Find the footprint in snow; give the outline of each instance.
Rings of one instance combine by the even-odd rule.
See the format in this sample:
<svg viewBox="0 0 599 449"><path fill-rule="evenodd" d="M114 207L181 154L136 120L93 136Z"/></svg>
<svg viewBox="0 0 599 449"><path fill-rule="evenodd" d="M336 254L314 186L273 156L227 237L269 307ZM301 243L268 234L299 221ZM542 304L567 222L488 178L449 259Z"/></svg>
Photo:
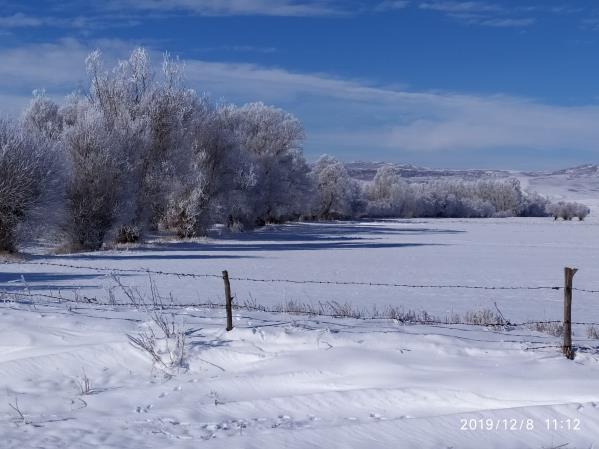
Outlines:
<svg viewBox="0 0 599 449"><path fill-rule="evenodd" d="M144 407L138 406L137 406L135 411L138 413L148 413L153 406L154 405L150 404Z"/></svg>

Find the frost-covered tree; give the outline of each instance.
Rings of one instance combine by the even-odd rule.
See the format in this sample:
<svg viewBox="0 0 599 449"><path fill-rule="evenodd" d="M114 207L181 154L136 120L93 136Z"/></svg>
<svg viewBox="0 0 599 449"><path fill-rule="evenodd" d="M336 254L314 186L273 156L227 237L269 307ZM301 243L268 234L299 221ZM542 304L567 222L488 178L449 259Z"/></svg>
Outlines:
<svg viewBox="0 0 599 449"><path fill-rule="evenodd" d="M122 232L117 234L117 241L137 240L144 227L150 226L155 228L166 216L166 205L179 178L184 176L190 165L191 150L188 140L188 134L194 115L197 99L195 92L184 87L183 76L183 66L165 55L160 76L153 71L148 53L142 48L136 48L126 60L120 61L111 72L104 69L100 51L92 52L86 61L90 84L89 98L91 104L100 111L107 127L123 141L127 142L123 168L128 174L122 179L126 184L129 216L124 221Z"/></svg>
<svg viewBox="0 0 599 449"><path fill-rule="evenodd" d="M553 216L556 221L559 217L565 220L571 220L576 217L582 222L590 212L590 209L586 206L580 203L575 202L571 202L559 201L559 202L548 205L548 209L549 213Z"/></svg>
<svg viewBox="0 0 599 449"><path fill-rule="evenodd" d="M251 227L283 221L300 216L306 208L310 191L309 168L304 159L301 146L304 138L304 130L298 119L283 110L259 103L251 103L238 108L228 108L233 127L233 135L243 154L243 159L246 164L246 176L241 178L252 182L245 182L243 187L247 188L240 199L245 207L241 208L234 204L228 218L230 223L235 223L244 227Z"/></svg>
<svg viewBox="0 0 599 449"><path fill-rule="evenodd" d="M101 247L108 233L118 225L118 219L123 207L123 200L127 194L122 190L123 178L126 172L123 170L125 149L120 137L112 132L111 127L106 124L102 112L90 105L85 111L80 111L75 123L65 129L63 140L68 170L66 190L66 215L63 225L72 249L95 250Z"/></svg>
<svg viewBox="0 0 599 449"><path fill-rule="evenodd" d="M392 167L383 166L377 172L373 181L364 188L368 204L367 215L372 216L397 217L454 217L473 218L497 216L547 216L548 199L532 192L522 192L519 182L515 179L489 179L474 181L466 181L454 178L408 182L397 175Z"/></svg>
<svg viewBox="0 0 599 449"><path fill-rule="evenodd" d="M481 200L489 202L495 209L499 213L510 216L519 216L524 202L524 197L518 180L513 177L505 181L485 180L476 181L473 185L475 196Z"/></svg>
<svg viewBox="0 0 599 449"><path fill-rule="evenodd" d="M305 212L311 191L311 185L308 176L309 170L301 151L303 129L295 117L281 110L258 103L249 104L242 107L231 105L214 106L204 102L199 102L196 109L196 116L191 127L192 169L188 174L187 186L170 207L169 222L175 225L178 234L184 236L202 235L213 224L219 221L236 230L252 228L271 222L279 222L298 217Z"/></svg>
<svg viewBox="0 0 599 449"><path fill-rule="evenodd" d="M49 206L55 198L59 166L57 155L52 146L46 141L35 134L26 132L21 125L4 120L0 120L0 251L14 251L17 247L19 226L32 217L45 206Z"/></svg>
<svg viewBox="0 0 599 449"><path fill-rule="evenodd" d="M497 213L495 206L485 197L478 194L478 184L475 182L465 182L461 180L437 180L419 184L415 186L416 195L418 199L417 203L419 207L418 216L445 218L455 218L459 217L470 218L490 217Z"/></svg>
<svg viewBox="0 0 599 449"><path fill-rule="evenodd" d="M184 88L182 78L182 66L166 56L163 65L162 80L155 85L144 106L144 124L146 128L145 141L137 157L139 177L139 195L135 220L140 223L156 228L166 217L168 200L173 196L175 188L182 186L180 180L189 172L193 152L191 136L198 112L204 110L206 100L197 96L194 91Z"/></svg>
<svg viewBox="0 0 599 449"><path fill-rule="evenodd" d="M537 193L533 191L526 191L524 195L523 202L521 209L520 216L527 217L539 217L546 216L550 214L549 208L551 203L549 199L544 196Z"/></svg>
<svg viewBox="0 0 599 449"><path fill-rule="evenodd" d="M38 134L41 138L51 142L56 142L60 139L63 127L63 119L60 113L58 104L47 98L44 91L40 91L34 90L33 97L24 113L23 120L23 125L26 131Z"/></svg>
<svg viewBox="0 0 599 449"><path fill-rule="evenodd" d="M239 188L246 164L237 141L234 136L230 110L230 106L214 106L205 98L197 100L194 111L194 117L190 126L189 141L191 152L190 167L185 176L180 179L180 187L172 196L168 207L167 220L170 227L174 228L180 237L191 237L204 235L210 226L223 220L225 205L230 202L235 190Z"/></svg>
<svg viewBox="0 0 599 449"><path fill-rule="evenodd" d="M580 220L578 221L583 221L590 213L590 208L583 204L578 203L577 207L576 208L576 217Z"/></svg>
<svg viewBox="0 0 599 449"><path fill-rule="evenodd" d="M314 165L312 171L313 180L316 186L316 198L314 214L317 218L324 219L328 219L349 218L354 216L359 212L361 191L357 182L351 178L343 163L332 157L327 155L322 155Z"/></svg>
<svg viewBox="0 0 599 449"><path fill-rule="evenodd" d="M378 170L372 183L366 185L365 190L366 200L368 205L367 210L367 215L375 217L413 217L419 215L420 211L417 197L413 188L397 174L393 168L388 166L383 166Z"/></svg>

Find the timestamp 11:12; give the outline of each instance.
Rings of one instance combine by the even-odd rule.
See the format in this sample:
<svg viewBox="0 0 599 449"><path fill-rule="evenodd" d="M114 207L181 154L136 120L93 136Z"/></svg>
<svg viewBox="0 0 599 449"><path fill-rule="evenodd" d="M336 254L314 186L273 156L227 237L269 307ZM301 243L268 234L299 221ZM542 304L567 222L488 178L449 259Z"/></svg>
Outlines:
<svg viewBox="0 0 599 449"><path fill-rule="evenodd" d="M581 424L580 419L546 419L544 420L546 427L546 429L550 431L577 431L581 430Z"/></svg>

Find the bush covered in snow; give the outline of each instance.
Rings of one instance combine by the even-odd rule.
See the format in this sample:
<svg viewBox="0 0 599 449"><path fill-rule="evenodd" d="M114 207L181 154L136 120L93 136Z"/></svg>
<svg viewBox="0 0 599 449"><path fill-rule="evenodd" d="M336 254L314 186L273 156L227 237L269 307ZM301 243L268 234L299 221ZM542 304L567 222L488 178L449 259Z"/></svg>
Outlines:
<svg viewBox="0 0 599 449"><path fill-rule="evenodd" d="M126 150L125 143L118 134L112 132L106 124L102 115L97 109L91 107L81 111L74 124L66 128L62 141L67 163L66 202L63 228L67 236L69 245L75 249L95 250L101 247L107 234L117 226L120 211L124 210L125 193L122 188L126 178L124 155Z"/></svg>
<svg viewBox="0 0 599 449"><path fill-rule="evenodd" d="M548 205L548 211L554 218L556 221L559 217L565 220L571 220L575 217L581 221L585 219L590 212L589 208L581 203L560 201L560 202L554 204Z"/></svg>
<svg viewBox="0 0 599 449"><path fill-rule="evenodd" d="M356 216L360 210L361 192L360 187L356 181L350 177L343 163L328 155L323 155L315 164L312 171L312 178L316 188L316 196L314 203L312 216L321 219L329 219L350 218Z"/></svg>
<svg viewBox="0 0 599 449"><path fill-rule="evenodd" d="M13 251L17 248L19 227L36 212L40 212L44 206L49 205L54 199L55 189L58 178L58 161L54 149L49 141L32 132L27 132L23 126L4 120L0 120L0 251Z"/></svg>
<svg viewBox="0 0 599 449"><path fill-rule="evenodd" d="M518 216L547 216L551 214L564 218L578 216L582 219L589 213L589 209L583 205L575 203L563 203L553 204L546 198L534 192L523 192L518 179L487 179L472 181L453 179L409 183L396 174L392 167L384 166L378 170L373 181L365 186L364 192L367 203L366 215L373 217L402 217L406 218L417 217L474 218Z"/></svg>

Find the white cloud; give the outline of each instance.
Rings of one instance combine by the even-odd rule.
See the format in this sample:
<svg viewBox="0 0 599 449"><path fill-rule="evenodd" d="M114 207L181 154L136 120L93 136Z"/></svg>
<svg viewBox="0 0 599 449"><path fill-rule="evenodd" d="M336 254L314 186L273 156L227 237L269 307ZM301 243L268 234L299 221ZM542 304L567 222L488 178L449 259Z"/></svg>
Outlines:
<svg viewBox="0 0 599 449"><path fill-rule="evenodd" d="M0 16L0 27L5 28L28 27L35 27L43 25L43 20L39 18L35 17L27 16L21 13L17 13L10 16Z"/></svg>
<svg viewBox="0 0 599 449"><path fill-rule="evenodd" d="M378 12L389 11L397 10L407 8L410 2L407 0L385 0L377 5L374 10Z"/></svg>
<svg viewBox="0 0 599 449"><path fill-rule="evenodd" d="M86 79L84 61L89 52L97 47L103 49L109 60L114 60L127 54L132 46L124 42L116 40L104 40L98 41L92 46L86 45L74 39L63 39L53 43L31 44L18 47L0 49L0 110L13 114L21 109L29 100L34 89L45 89L50 96L59 97L84 85Z"/></svg>
<svg viewBox="0 0 599 449"><path fill-rule="evenodd" d="M489 96L436 92L414 92L316 73L297 73L278 68L269 68L251 64L210 62L199 60L186 60L186 74L190 86L236 102L261 100L284 107L299 115L306 123L308 138L307 146L315 151L328 151L333 148L342 156L344 149L379 149L387 152L389 160L398 151L450 152L456 150L495 151L499 149L518 149L537 150L540 156L544 150L558 150L562 149L599 151L599 106L564 106L547 104L527 99L501 95ZM0 105L5 110L25 104L33 88L46 88L50 94L57 95L71 91L84 79L84 58L92 48L74 40L65 40L50 44L30 45L17 48L0 50ZM124 56L132 47L129 43L118 41L95 42L112 59ZM154 61L160 62L159 52L154 52Z"/></svg>
<svg viewBox="0 0 599 449"><path fill-rule="evenodd" d="M31 16L20 13L16 13L8 16L0 16L0 28L32 28L45 26L56 27L85 28L89 22L85 17L64 18L36 16Z"/></svg>
<svg viewBox="0 0 599 449"><path fill-rule="evenodd" d="M117 40L98 40L92 45L86 45L75 39L67 38L53 43L31 44L18 47L0 49L0 85L5 88L18 88L32 85L38 87L51 86L77 88L77 83L84 78L84 61L89 52L95 48L101 48L106 53L109 60L125 56L133 45Z"/></svg>
<svg viewBox="0 0 599 449"><path fill-rule="evenodd" d="M596 126L599 116L599 107L563 107L546 105L510 98L480 100L474 103L467 102L454 109L454 114L418 120L402 125L394 126L385 137L387 146L416 150L485 150L505 148L539 150L540 154L545 150L590 150L599 151L599 130Z"/></svg>
<svg viewBox="0 0 599 449"><path fill-rule="evenodd" d="M220 45L222 46L208 47L196 48L193 50L200 52L224 52L247 53L257 53L268 54L275 53L279 50L275 47L265 47L261 46L241 45Z"/></svg>
<svg viewBox="0 0 599 449"><path fill-rule="evenodd" d="M535 23L536 19L532 17L521 17L514 14L529 13L537 8L522 8L524 7L507 9L495 3L491 3L479 1L454 1L442 0L440 1L429 1L420 3L419 8L423 10L428 10L441 13L451 18L459 20L469 24L492 27L524 27L529 26Z"/></svg>
<svg viewBox="0 0 599 449"><path fill-rule="evenodd" d="M433 1L431 2L424 2L420 4L420 9L425 9L439 11L447 13L469 13L492 12L502 11L504 9L498 5L484 2L474 1L467 1L463 2L457 1Z"/></svg>
<svg viewBox="0 0 599 449"><path fill-rule="evenodd" d="M246 64L232 64L196 61L187 61L188 79L194 84L216 93L225 93L247 101L262 99L275 103L284 102L286 106L302 105L305 116L314 115L317 121L328 120L330 128L319 126L317 137L324 143L372 146L411 151L487 150L501 148L520 148L539 150L572 149L599 150L599 106L570 107L545 104L527 99L501 95L481 96L452 93L410 92L369 85L356 81L335 78L322 74L304 74ZM327 117L326 111L333 109L339 114L336 118ZM311 103L311 108L306 108L305 102Z"/></svg>
<svg viewBox="0 0 599 449"><path fill-rule="evenodd" d="M138 9L168 11L185 10L200 15L216 16L223 15L256 15L279 16L322 16L343 14L347 11L334 2L325 0L125 0L126 1L109 1L106 5L113 8L123 8L123 3L130 7Z"/></svg>
<svg viewBox="0 0 599 449"><path fill-rule="evenodd" d="M537 21L533 18L492 18L490 19L484 19L477 22L479 25L495 27L525 27L533 24Z"/></svg>

